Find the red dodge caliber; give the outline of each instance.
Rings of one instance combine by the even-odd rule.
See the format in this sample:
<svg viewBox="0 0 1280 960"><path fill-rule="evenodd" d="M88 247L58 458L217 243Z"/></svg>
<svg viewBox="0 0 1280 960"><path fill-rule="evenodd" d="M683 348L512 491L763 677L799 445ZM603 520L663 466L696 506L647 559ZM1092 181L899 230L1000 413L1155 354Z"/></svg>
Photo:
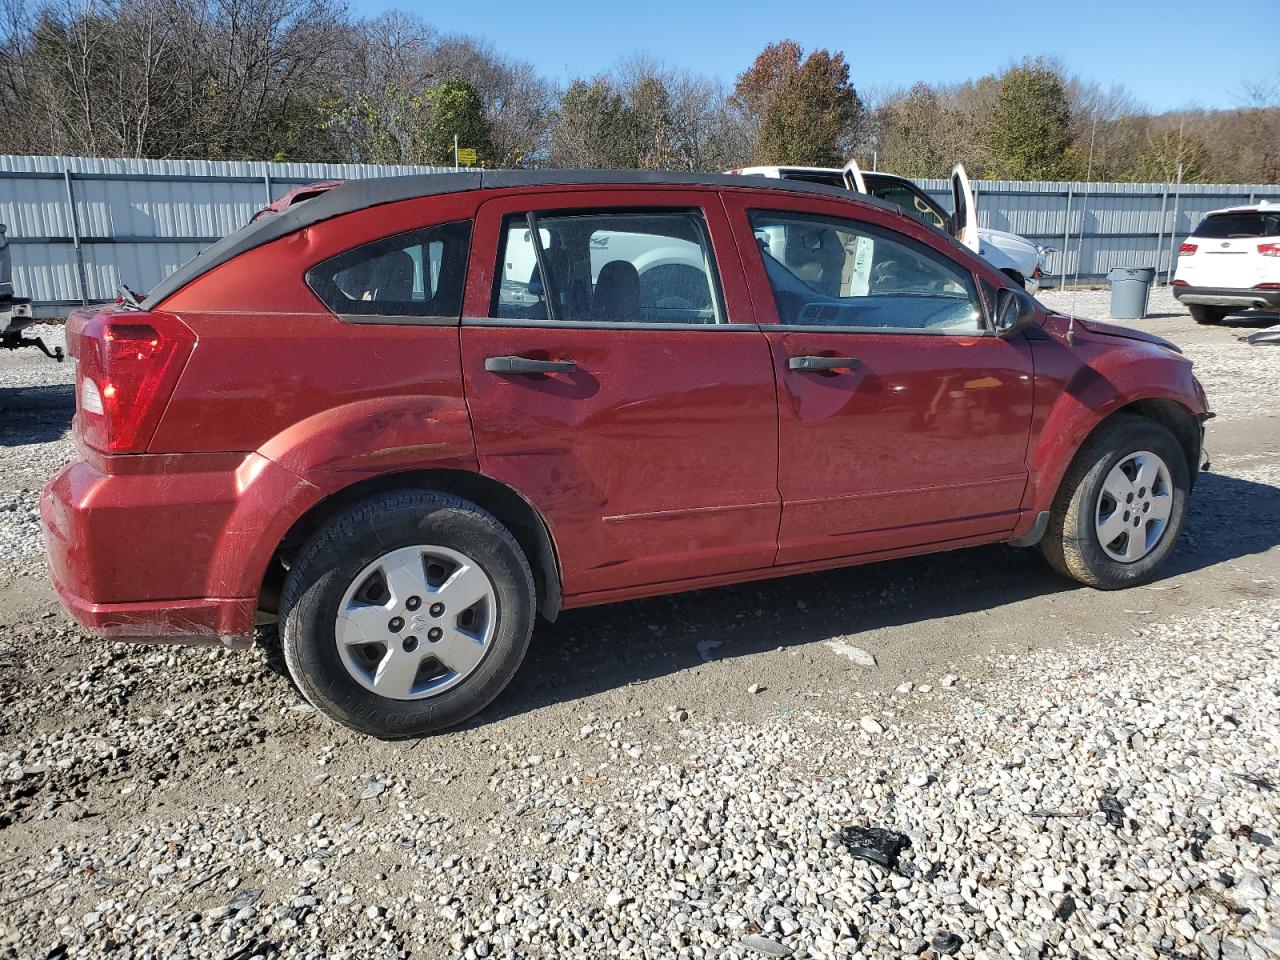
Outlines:
<svg viewBox="0 0 1280 960"><path fill-rule="evenodd" d="M1148 580L1174 546L1201 461L1206 399L1187 362L1171 344L1139 332L1054 315L948 236L885 204L822 185L721 176L544 171L450 174L319 184L274 205L135 301L72 316L66 334L77 365L76 460L50 481L41 501L52 579L69 610L89 631L115 638L249 645L255 624L278 620L288 667L304 695L330 718L379 737L417 736L471 717L503 690L523 659L536 613L553 619L561 609L1000 541L1038 547L1058 571L1097 588L1118 588Z"/></svg>

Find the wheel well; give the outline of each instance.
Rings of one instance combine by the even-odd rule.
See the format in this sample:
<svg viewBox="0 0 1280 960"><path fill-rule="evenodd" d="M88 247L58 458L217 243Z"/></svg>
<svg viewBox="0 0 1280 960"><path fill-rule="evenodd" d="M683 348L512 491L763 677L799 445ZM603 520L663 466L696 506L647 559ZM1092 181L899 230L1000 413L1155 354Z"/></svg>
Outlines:
<svg viewBox="0 0 1280 960"><path fill-rule="evenodd" d="M1004 274L1020 286L1024 288L1026 282L1024 276L1018 271L1012 268L1002 268L1000 272Z"/></svg>
<svg viewBox="0 0 1280 960"><path fill-rule="evenodd" d="M325 498L301 516L285 535L268 565L259 594L259 610L275 614L280 594L294 555L319 528L335 515L357 502L375 494L404 489L428 489L451 493L467 499L491 513L510 531L523 551L533 571L539 612L548 620L555 620L560 608L562 592L559 562L548 527L536 508L511 488L491 478L471 472L454 470L424 470L392 474L358 482Z"/></svg>
<svg viewBox="0 0 1280 960"><path fill-rule="evenodd" d="M1148 398L1134 401L1115 411L1095 427L1095 431L1118 415L1140 416L1159 423L1169 429L1183 450L1186 458L1190 483L1193 487L1199 470L1201 447L1201 433L1200 422L1190 410L1176 401L1162 398Z"/></svg>

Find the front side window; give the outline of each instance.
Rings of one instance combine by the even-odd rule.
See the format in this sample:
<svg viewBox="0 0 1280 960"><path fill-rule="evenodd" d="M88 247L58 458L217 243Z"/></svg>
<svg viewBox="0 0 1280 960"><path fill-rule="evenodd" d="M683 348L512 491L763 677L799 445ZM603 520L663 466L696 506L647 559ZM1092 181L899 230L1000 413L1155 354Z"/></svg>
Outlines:
<svg viewBox="0 0 1280 960"><path fill-rule="evenodd" d="M723 315L712 252L701 213L685 211L620 211L510 215L504 221L497 283L494 295L494 315L499 318L620 323L718 323Z"/></svg>
<svg viewBox="0 0 1280 960"><path fill-rule="evenodd" d="M458 221L391 236L366 244L323 261L307 272L306 282L331 311L345 318L429 317L460 318L471 229L470 221Z"/></svg>
<svg viewBox="0 0 1280 960"><path fill-rule="evenodd" d="M972 274L929 248L899 234L854 221L807 213L753 211L749 218L775 300L779 324L844 327L878 330L976 335L987 332Z"/></svg>

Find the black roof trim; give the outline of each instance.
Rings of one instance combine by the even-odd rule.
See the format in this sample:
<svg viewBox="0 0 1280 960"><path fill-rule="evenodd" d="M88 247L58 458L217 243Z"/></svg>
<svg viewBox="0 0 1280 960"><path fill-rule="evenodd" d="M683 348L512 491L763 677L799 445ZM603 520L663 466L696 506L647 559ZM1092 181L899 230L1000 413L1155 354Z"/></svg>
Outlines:
<svg viewBox="0 0 1280 960"><path fill-rule="evenodd" d="M656 185L764 189L821 194L900 213L899 207L876 198L854 194L843 188L814 183L757 176L656 171L577 169L499 170L459 173L422 174L349 180L321 194L286 208L283 212L260 218L219 240L175 270L147 293L146 304L153 307L207 272L245 252L322 221L378 205L425 197L485 189L572 185L594 186Z"/></svg>

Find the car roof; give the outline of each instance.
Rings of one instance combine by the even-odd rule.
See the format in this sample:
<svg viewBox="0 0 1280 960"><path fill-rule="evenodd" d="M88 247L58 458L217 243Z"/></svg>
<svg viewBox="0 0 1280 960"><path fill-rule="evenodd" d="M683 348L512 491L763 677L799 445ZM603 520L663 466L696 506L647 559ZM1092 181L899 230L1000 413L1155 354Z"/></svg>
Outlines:
<svg viewBox="0 0 1280 960"><path fill-rule="evenodd" d="M691 186L716 188L781 190L789 192L813 193L894 212L901 212L895 205L833 186L802 181L758 179L747 182L739 175L635 170L545 169L541 170L503 170L409 175L343 181L301 201L290 203L271 215L257 217L244 227L220 239L174 271L147 293L147 305L157 304L207 272L242 253L322 221L382 204L485 189L504 189L561 186Z"/></svg>
<svg viewBox="0 0 1280 960"><path fill-rule="evenodd" d="M1205 214L1205 218L1222 214L1280 212L1280 202L1272 202L1265 199L1259 202L1228 208L1224 208L1210 211Z"/></svg>

